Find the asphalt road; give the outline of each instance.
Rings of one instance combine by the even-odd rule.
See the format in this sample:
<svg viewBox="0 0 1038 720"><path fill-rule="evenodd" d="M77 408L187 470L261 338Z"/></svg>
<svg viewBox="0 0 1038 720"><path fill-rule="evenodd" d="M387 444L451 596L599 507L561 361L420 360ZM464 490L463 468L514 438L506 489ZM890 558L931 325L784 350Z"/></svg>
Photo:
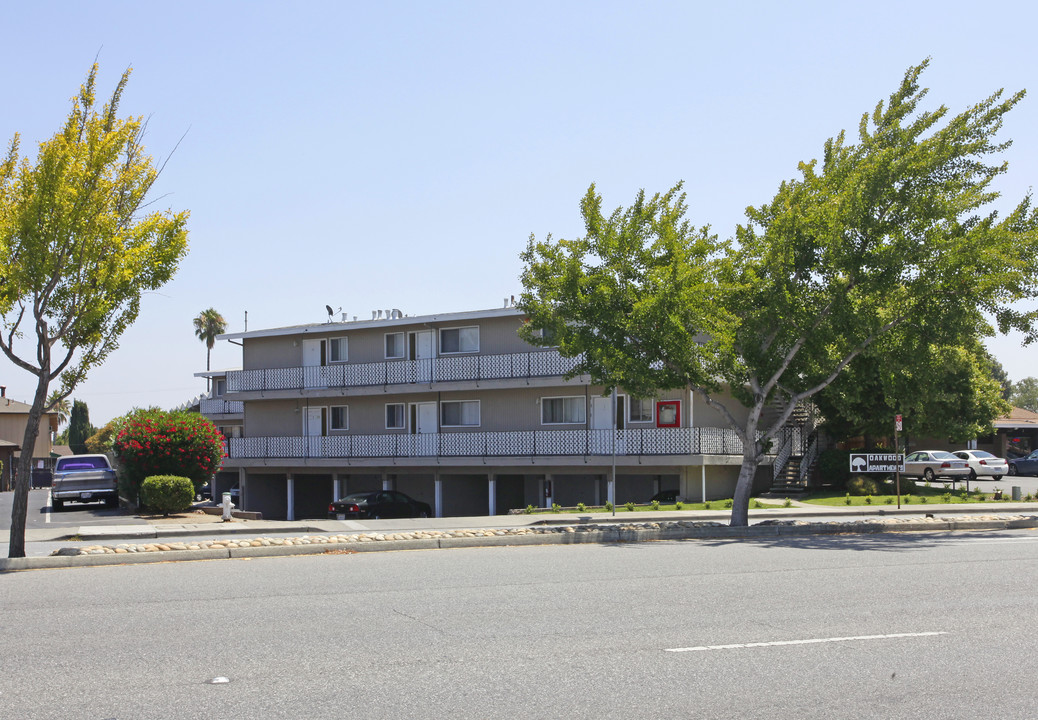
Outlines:
<svg viewBox="0 0 1038 720"><path fill-rule="evenodd" d="M604 546L592 545L373 553L30 571L0 577L4 598L4 652L0 654L0 718L553 718L695 717L700 718L1035 718L1038 712L1032 688L1036 671L1030 626L1037 614L1038 532L1012 532L821 537Z"/></svg>
<svg viewBox="0 0 1038 720"><path fill-rule="evenodd" d="M26 519L26 530L32 530L50 528L74 528L86 525L125 525L148 524L141 519L124 509L105 507L104 503L68 503L62 512L54 512L50 506L49 489L30 489ZM10 528L14 493L9 491L0 493L0 528L6 541Z"/></svg>

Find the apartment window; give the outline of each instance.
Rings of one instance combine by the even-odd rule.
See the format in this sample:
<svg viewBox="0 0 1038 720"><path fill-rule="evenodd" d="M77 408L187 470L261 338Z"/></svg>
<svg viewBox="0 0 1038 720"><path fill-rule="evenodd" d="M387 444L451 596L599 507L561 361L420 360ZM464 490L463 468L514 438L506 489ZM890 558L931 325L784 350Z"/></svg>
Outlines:
<svg viewBox="0 0 1038 720"><path fill-rule="evenodd" d="M541 398L542 424L575 424L584 423L586 419L586 405L584 396Z"/></svg>
<svg viewBox="0 0 1038 720"><path fill-rule="evenodd" d="M328 341L329 353L329 362L346 362L348 359L348 338L344 337L332 338Z"/></svg>
<svg viewBox="0 0 1038 720"><path fill-rule="evenodd" d="M471 401L447 401L441 402L441 427L480 426L480 403L476 400Z"/></svg>
<svg viewBox="0 0 1038 720"><path fill-rule="evenodd" d="M456 353L479 352L479 329L477 325L472 327L440 329L440 353Z"/></svg>
<svg viewBox="0 0 1038 720"><path fill-rule="evenodd" d="M223 396L226 392L226 379L216 379L214 382L214 393L215 397L219 397Z"/></svg>
<svg viewBox="0 0 1038 720"><path fill-rule="evenodd" d="M629 398L629 422L651 422L654 420L655 408L655 403L653 399L649 398Z"/></svg>
<svg viewBox="0 0 1038 720"><path fill-rule="evenodd" d="M396 359L405 357L405 338L404 333L387 333L385 336L385 359Z"/></svg>
<svg viewBox="0 0 1038 720"><path fill-rule="evenodd" d="M401 403L390 403L385 405L386 411L386 429L403 429L405 426L405 406Z"/></svg>
<svg viewBox="0 0 1038 720"><path fill-rule="evenodd" d="M331 406L331 430L348 430L348 406Z"/></svg>

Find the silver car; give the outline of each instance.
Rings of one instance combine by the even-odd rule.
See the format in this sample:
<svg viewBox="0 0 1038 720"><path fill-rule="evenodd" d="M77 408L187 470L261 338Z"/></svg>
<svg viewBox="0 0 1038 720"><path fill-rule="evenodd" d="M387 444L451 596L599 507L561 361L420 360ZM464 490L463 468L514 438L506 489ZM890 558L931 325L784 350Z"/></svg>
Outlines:
<svg viewBox="0 0 1038 720"><path fill-rule="evenodd" d="M952 453L957 457L966 461L969 468L969 480L973 481L978 478L990 478L997 481L1009 473L1009 465L1006 459L997 457L990 453L982 450L963 450Z"/></svg>
<svg viewBox="0 0 1038 720"><path fill-rule="evenodd" d="M946 451L936 450L923 450L910 453L905 457L905 475L912 477L922 477L929 483L937 477L947 477L953 479L964 479L969 475L970 469L965 461Z"/></svg>

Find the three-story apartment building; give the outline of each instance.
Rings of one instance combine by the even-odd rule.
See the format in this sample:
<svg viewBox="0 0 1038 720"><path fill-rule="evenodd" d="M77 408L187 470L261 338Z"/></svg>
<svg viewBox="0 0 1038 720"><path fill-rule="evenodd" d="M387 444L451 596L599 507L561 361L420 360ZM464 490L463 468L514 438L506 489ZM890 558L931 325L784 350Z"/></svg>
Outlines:
<svg viewBox="0 0 1038 720"><path fill-rule="evenodd" d="M575 363L555 350L530 346L517 335L524 316L518 309L506 308L411 317L394 310L369 320L338 321L222 335L243 345L242 369L214 374L214 403L201 411L228 428L228 456L215 488L217 494L236 482L242 507L275 518L325 517L329 501L351 492L394 488L432 505L437 516L501 514L514 507L643 502L660 490L673 490L691 500L732 496L741 460L741 442L710 408L687 391L665 391L652 398L632 397L620 390L613 398L581 376L565 379Z"/></svg>

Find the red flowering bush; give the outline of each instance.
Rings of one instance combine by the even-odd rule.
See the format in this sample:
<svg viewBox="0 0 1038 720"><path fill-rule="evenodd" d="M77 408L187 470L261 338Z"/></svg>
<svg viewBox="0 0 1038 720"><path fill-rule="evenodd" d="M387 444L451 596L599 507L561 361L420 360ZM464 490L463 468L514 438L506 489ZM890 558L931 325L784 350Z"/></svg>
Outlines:
<svg viewBox="0 0 1038 720"><path fill-rule="evenodd" d="M167 412L155 409L138 409L120 419L112 446L119 463L119 481L121 495L136 503L144 478L156 475L173 475L190 478L197 492L219 469L225 456L224 437L211 422L200 414L185 412Z"/></svg>

